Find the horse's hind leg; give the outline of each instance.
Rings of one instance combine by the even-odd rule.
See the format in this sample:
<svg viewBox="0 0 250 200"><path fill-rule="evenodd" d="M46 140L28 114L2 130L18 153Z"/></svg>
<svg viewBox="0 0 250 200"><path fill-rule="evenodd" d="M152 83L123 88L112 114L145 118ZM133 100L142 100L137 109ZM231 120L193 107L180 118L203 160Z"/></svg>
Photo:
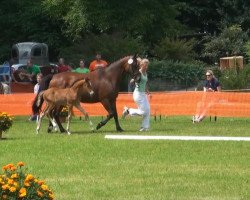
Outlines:
<svg viewBox="0 0 250 200"><path fill-rule="evenodd" d="M74 106L85 116L86 120L90 121L89 122L90 129L93 131L94 129L93 124L89 117L88 113L81 107L80 103L79 103Z"/></svg>
<svg viewBox="0 0 250 200"><path fill-rule="evenodd" d="M59 128L61 133L67 132L66 131L63 127L59 119L59 115L62 107L54 109L53 114L52 112L53 117L55 120Z"/></svg>

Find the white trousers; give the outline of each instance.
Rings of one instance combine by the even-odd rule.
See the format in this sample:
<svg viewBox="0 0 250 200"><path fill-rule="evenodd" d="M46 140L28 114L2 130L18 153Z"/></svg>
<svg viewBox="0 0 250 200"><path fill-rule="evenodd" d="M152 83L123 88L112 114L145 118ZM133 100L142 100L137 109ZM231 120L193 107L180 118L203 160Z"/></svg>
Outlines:
<svg viewBox="0 0 250 200"><path fill-rule="evenodd" d="M146 128L146 129L150 128L150 105L148 99L148 98L145 92L142 92L134 91L133 96L133 98L138 107L137 109L131 108L129 108L129 115L132 116L142 116L142 121L141 128Z"/></svg>

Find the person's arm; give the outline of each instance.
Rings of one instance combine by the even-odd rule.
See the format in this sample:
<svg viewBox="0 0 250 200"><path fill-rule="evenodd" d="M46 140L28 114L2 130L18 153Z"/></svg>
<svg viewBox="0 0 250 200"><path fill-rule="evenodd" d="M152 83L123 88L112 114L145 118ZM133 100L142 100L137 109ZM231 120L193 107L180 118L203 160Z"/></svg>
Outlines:
<svg viewBox="0 0 250 200"><path fill-rule="evenodd" d="M217 87L217 91L220 92L221 92L221 85L218 85Z"/></svg>

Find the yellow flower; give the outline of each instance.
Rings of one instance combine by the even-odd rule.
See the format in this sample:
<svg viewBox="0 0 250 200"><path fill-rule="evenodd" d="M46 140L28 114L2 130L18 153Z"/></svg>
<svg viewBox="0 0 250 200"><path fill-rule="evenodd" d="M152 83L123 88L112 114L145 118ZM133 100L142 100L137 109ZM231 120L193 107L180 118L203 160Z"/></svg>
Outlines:
<svg viewBox="0 0 250 200"><path fill-rule="evenodd" d="M18 178L18 174L16 173L15 173L11 175L12 180L13 179Z"/></svg>
<svg viewBox="0 0 250 200"><path fill-rule="evenodd" d="M41 188L45 191L49 190L48 189L48 186L44 184L40 186L42 187Z"/></svg>
<svg viewBox="0 0 250 200"><path fill-rule="evenodd" d="M29 174L27 175L25 180L29 181L34 179L33 175L31 174Z"/></svg>
<svg viewBox="0 0 250 200"><path fill-rule="evenodd" d="M26 196L26 188L21 188L19 192L19 197L23 197Z"/></svg>
<svg viewBox="0 0 250 200"><path fill-rule="evenodd" d="M53 200L54 198L54 194L52 193L50 193L49 196L50 199Z"/></svg>
<svg viewBox="0 0 250 200"><path fill-rule="evenodd" d="M10 187L9 190L11 192L15 192L16 190L16 188L14 187Z"/></svg>

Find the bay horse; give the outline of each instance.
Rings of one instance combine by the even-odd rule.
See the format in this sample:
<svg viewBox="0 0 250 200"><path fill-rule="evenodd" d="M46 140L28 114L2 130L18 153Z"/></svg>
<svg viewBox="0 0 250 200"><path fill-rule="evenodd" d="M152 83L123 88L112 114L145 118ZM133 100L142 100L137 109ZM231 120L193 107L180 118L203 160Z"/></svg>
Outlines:
<svg viewBox="0 0 250 200"><path fill-rule="evenodd" d="M39 93L38 99L37 103L39 104L40 99L42 96L44 100L46 104L46 105L44 109L40 114L36 130L38 135L40 129L42 120L46 114L55 129L57 125L54 121L52 115L51 117L52 110L58 107L64 106L67 105L68 109L67 124L67 128L66 128L68 135L71 134L69 130L72 116L72 110L74 105L85 117L88 120L92 130L93 130L93 125L90 119L89 118L88 113L81 107L80 103L80 99L82 95L82 93L86 92L93 96L94 93L91 84L88 78L85 78L85 79L75 82L72 87L62 89L53 87Z"/></svg>
<svg viewBox="0 0 250 200"><path fill-rule="evenodd" d="M116 100L118 96L119 91L119 87L124 74L129 73L133 77L138 76L139 72L140 58L135 55L133 56L127 56L117 61L112 63L105 68L101 68L89 73L85 74L76 73L72 72L63 72L58 74L45 76L42 80L40 87L40 91L49 88L47 87L66 88L71 87L74 83L79 80L87 77L90 79L94 93L91 97L87 92L83 93L80 99L81 102L88 103L95 103L100 102L104 107L107 110L108 114L106 118L97 124L97 130L106 124L110 119L114 117L115 122L117 131L123 131L119 123L118 118L116 106ZM38 113L42 105L42 100L40 105L37 105L37 99L38 93L33 103L32 107L33 113ZM53 113L53 114L61 132L65 132L65 129L61 125L59 120L58 111ZM49 133L52 127L51 123L48 130Z"/></svg>

